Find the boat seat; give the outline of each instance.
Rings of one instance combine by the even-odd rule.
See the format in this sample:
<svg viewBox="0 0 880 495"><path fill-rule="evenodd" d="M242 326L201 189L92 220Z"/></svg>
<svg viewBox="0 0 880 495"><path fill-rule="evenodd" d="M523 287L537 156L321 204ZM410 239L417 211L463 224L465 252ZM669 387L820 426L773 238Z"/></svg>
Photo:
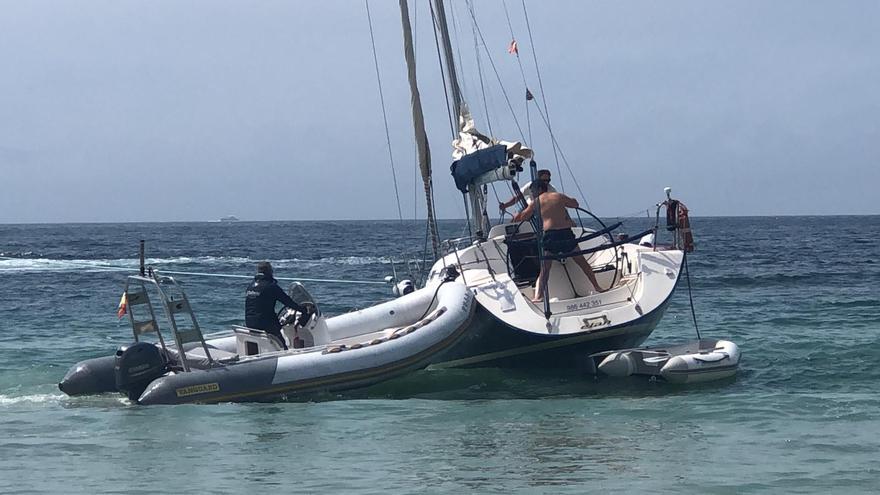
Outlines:
<svg viewBox="0 0 880 495"><path fill-rule="evenodd" d="M186 362L190 367L198 369L206 369L211 365L205 353L205 349L201 345L193 344L185 344L184 358ZM222 364L236 362L239 358L239 354L227 351L214 346L210 344L206 344L211 357L215 363L220 363ZM179 353L174 349L168 349L176 359L179 359Z"/></svg>
<svg viewBox="0 0 880 495"><path fill-rule="evenodd" d="M185 353L185 357L189 365L194 368L205 368L209 366L209 362L203 348L199 346ZM209 345L209 350L211 357L215 362L222 363L228 363L237 361L239 358L239 354L226 351L220 349Z"/></svg>
<svg viewBox="0 0 880 495"><path fill-rule="evenodd" d="M239 355L248 356L280 351L284 350L275 339L269 336L265 331L234 325L233 330L236 340L236 349ZM213 351L211 353L213 357Z"/></svg>

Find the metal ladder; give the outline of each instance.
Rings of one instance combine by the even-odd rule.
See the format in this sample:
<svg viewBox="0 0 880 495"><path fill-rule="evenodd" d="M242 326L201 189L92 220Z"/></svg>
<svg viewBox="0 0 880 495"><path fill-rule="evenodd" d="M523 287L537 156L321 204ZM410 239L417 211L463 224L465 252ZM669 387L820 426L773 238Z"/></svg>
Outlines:
<svg viewBox="0 0 880 495"><path fill-rule="evenodd" d="M147 284L152 284L156 289L160 297L167 319L170 324L180 361L184 371L189 372L190 367L185 357L184 344L199 343L203 349L209 365L213 367L217 362L213 359L187 297L182 287L171 277L158 275L155 271L151 271L148 276L130 276L126 279L125 292L128 308L129 319L136 343L140 340L140 336L151 333L155 333L163 350L167 352L167 348L158 323L154 309L147 290ZM177 319L181 315L189 315L189 324L186 328L182 328ZM146 306L146 312L138 309L136 317L135 307ZM138 317L145 312L147 318Z"/></svg>

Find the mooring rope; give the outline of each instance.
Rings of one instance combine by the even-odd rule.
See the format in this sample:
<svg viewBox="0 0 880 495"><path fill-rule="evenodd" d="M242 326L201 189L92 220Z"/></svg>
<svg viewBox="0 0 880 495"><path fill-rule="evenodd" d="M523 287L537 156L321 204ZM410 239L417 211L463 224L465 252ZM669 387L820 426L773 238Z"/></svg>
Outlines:
<svg viewBox="0 0 880 495"><path fill-rule="evenodd" d="M323 283L353 284L370 285L386 285L386 281L366 280L354 280L315 278L294 277L274 277L278 280ZM83 263L70 262L65 260L53 260L39 259L49 261L59 261L64 263L69 266L87 269L95 271L120 272L118 271L136 272L137 268L108 265L94 265ZM253 275L226 274L218 273L194 272L165 270L156 268L163 274L181 275L224 278L231 278L252 279ZM25 259L36 260L29 258L0 257L0 260L20 260ZM0 273L7 271L20 271L21 269L16 268L12 269L0 269Z"/></svg>
<svg viewBox="0 0 880 495"><path fill-rule="evenodd" d="M689 270L687 258L687 253L688 252L684 251L683 258L685 271L687 279L688 287L688 295L690 304L690 308L691 312L696 333L699 341L701 339L701 335L698 326L697 321L692 294L691 283L689 274Z"/></svg>
<svg viewBox="0 0 880 495"><path fill-rule="evenodd" d="M310 282L349 284L387 285L385 281L355 280L333 279L323 279L296 277L277 277L276 275L275 280ZM221 274L198 272L172 271L168 270L156 270L163 274L183 275L209 277L230 278L252 279L253 275Z"/></svg>

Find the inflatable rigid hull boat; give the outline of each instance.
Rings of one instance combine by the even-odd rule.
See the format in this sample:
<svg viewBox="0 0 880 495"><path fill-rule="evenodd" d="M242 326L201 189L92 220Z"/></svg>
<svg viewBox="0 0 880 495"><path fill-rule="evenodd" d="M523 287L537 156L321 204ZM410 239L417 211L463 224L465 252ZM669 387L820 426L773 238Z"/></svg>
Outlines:
<svg viewBox="0 0 880 495"><path fill-rule="evenodd" d="M672 383L694 383L718 380L734 376L737 371L741 355L737 345L728 341L712 339L703 339L689 343L666 347L651 347L599 353L590 356L598 362L598 371L610 376L619 377L637 375L660 377Z"/></svg>
<svg viewBox="0 0 880 495"><path fill-rule="evenodd" d="M282 330L295 348L283 351L276 339L259 330L236 327L230 332L203 337L183 291L172 278L154 275L150 277L129 277L125 292L136 343L119 348L115 355L86 360L73 366L58 386L69 395L121 392L139 404L168 404L274 400L311 392L342 390L371 385L424 367L456 342L465 332L474 313L474 297L464 284L449 280L434 284L382 304L327 319L317 311L310 315L280 315L286 324ZM151 284L158 290L175 343L165 343L146 289ZM291 286L291 296L299 302L313 302L301 284ZM158 343L141 341L144 334L156 334ZM187 329L175 316L189 315ZM146 318L139 319L134 315L139 307Z"/></svg>

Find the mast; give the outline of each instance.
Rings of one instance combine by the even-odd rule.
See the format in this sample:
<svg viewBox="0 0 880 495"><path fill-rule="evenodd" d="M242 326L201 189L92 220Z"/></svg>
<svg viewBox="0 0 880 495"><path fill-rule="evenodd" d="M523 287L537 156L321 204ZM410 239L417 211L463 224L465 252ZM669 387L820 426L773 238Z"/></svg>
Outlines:
<svg viewBox="0 0 880 495"><path fill-rule="evenodd" d="M428 227L431 237L434 261L439 257L439 237L435 217L432 187L431 158L429 145L425 128L424 117L417 83L412 31L408 9L407 0L399 0L404 40L404 48L411 94L412 115L420 169L423 181L425 195Z"/></svg>
<svg viewBox="0 0 880 495"><path fill-rule="evenodd" d="M445 12L445 8L442 0L433 0L434 8L436 16L436 27L440 35L445 62L449 88L452 97L453 105L452 109L455 121L455 133L461 131L461 121L460 121L462 101L460 87L458 83L453 54Z"/></svg>
<svg viewBox="0 0 880 495"><path fill-rule="evenodd" d="M453 141L458 138L464 124L462 117L464 103L462 99L460 87L458 82L448 25L443 0L433 0L433 8L435 15L435 27L438 32L443 51L447 76L447 82L452 99L455 128L453 135ZM468 220L471 224L472 235L478 239L484 239L488 230L489 226L482 186L473 185L468 188L467 194L472 214Z"/></svg>

